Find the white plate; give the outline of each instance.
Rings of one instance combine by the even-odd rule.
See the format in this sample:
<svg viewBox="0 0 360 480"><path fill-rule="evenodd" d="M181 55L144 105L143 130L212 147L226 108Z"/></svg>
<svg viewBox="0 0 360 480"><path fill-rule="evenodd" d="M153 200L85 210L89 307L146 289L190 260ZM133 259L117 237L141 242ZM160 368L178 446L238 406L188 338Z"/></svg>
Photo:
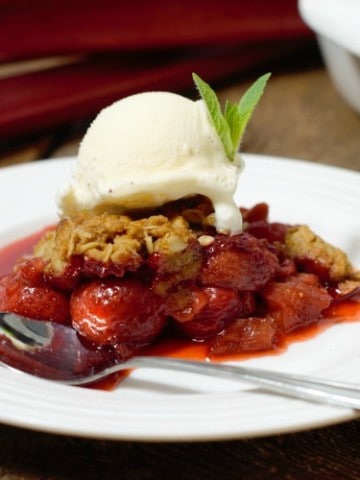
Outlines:
<svg viewBox="0 0 360 480"><path fill-rule="evenodd" d="M265 435L300 430L341 422L355 417L356 413L350 409L322 406L264 393L248 385L200 378L196 376L158 371L137 371L116 390L109 392L63 386L17 373L5 368L0 368L0 422L38 430L88 437L134 440L161 441L227 439ZM296 223L305 222L325 238L346 250L355 264L360 266L360 173L291 160L253 155L244 155L247 166L240 182L237 199L241 205L250 206L258 201L267 201L271 206L272 220ZM68 180L72 164L72 159L60 159L0 169L1 245L28 234L56 220L54 194L59 185ZM284 354L248 360L254 366L320 375L348 381L360 381L360 322L338 324L309 341L293 344Z"/></svg>

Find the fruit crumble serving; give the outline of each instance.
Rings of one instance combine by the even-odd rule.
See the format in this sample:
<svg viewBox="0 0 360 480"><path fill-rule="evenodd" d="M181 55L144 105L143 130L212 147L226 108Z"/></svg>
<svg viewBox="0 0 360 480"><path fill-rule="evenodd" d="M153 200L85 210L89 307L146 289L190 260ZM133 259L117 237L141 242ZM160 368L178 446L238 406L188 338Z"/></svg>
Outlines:
<svg viewBox="0 0 360 480"><path fill-rule="evenodd" d="M323 240L306 225L292 225L270 222L267 204L263 203L247 208L239 208L234 204L233 197L243 165L237 149L247 122L264 89L268 75L260 78L246 93L238 104L227 103L223 114L212 89L198 77L193 76L203 99L194 102L176 95L159 92L136 95L120 101L101 112L82 141L72 183L60 192L58 200L61 219L55 227L49 229L35 246L32 255L20 258L11 272L0 280L0 309L40 320L46 320L72 326L85 344L111 354L116 359L123 360L166 337L179 337L206 344L208 357L274 349L288 333L319 322L334 304L347 300L360 301L360 275L353 268L344 252Z"/></svg>

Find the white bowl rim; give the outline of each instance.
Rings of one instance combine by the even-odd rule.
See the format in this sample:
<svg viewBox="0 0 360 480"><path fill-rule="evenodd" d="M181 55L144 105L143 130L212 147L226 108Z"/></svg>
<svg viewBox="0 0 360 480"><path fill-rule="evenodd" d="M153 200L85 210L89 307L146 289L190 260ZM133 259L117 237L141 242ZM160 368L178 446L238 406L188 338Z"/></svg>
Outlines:
<svg viewBox="0 0 360 480"><path fill-rule="evenodd" d="M360 0L299 0L298 5L299 11L302 18L307 25L318 34L326 37L330 39L355 55L360 56Z"/></svg>

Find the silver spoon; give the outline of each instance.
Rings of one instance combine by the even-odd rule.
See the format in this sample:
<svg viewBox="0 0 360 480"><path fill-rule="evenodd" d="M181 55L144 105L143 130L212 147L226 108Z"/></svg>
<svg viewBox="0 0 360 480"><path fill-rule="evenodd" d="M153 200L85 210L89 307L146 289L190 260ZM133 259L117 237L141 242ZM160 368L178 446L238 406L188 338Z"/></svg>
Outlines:
<svg viewBox="0 0 360 480"><path fill-rule="evenodd" d="M254 368L207 362L180 360L171 358L151 356L136 356L126 361L114 363L111 353L84 345L72 328L56 323L33 320L11 313L0 313L0 362L8 367L36 376L68 385L82 385L89 384L122 370L137 368L168 369L234 380L239 379L261 387L267 391L314 402L360 409L360 386L313 377L276 372Z"/></svg>

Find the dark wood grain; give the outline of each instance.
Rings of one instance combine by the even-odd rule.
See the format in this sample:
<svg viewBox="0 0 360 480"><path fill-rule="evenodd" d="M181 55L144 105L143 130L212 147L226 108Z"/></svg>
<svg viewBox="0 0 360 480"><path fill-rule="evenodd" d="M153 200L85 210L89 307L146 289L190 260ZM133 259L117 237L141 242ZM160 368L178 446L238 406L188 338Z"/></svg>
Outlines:
<svg viewBox="0 0 360 480"><path fill-rule="evenodd" d="M311 480L315 479L328 480L358 480L360 476L360 421L353 421L342 425L294 434L280 435L265 438L220 442L180 443L146 443L99 441L66 437L61 437L4 426L0 429L0 477L9 480L56 480L70 479L79 480L116 479L139 480L145 479L202 480L208 479L221 480L258 480L262 479L285 480Z"/></svg>

